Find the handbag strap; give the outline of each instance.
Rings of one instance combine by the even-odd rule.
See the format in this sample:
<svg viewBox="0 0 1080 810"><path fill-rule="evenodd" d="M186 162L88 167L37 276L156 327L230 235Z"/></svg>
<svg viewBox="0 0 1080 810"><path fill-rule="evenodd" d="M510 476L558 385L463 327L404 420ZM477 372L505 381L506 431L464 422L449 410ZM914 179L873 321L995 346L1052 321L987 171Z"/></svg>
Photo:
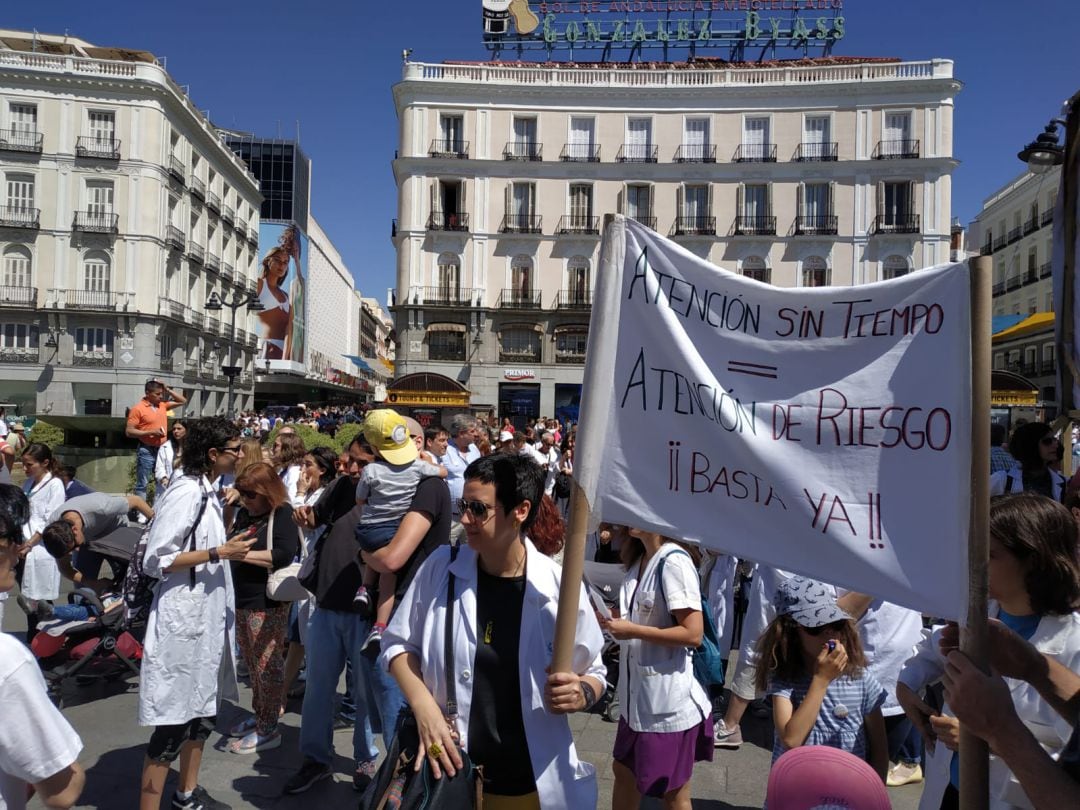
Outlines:
<svg viewBox="0 0 1080 810"><path fill-rule="evenodd" d="M190 540L190 551L195 551L197 543L196 534L198 528L201 522L207 506L209 497L209 492L204 488L200 487L201 491L201 499L199 509L195 521L190 530L188 536ZM196 585L196 566L189 567L189 588L194 589Z"/></svg>
<svg viewBox="0 0 1080 810"><path fill-rule="evenodd" d="M455 577L451 569L448 578L446 620L444 632L444 651L447 717L452 721L456 720L457 712L454 655L453 628L454 620ZM458 545L450 545L450 565L452 566L459 550Z"/></svg>

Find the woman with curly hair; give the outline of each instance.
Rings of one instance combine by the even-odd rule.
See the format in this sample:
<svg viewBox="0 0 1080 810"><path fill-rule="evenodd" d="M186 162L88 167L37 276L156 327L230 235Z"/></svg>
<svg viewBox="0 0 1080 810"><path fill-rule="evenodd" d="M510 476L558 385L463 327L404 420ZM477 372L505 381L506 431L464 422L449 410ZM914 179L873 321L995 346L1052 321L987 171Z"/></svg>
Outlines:
<svg viewBox="0 0 1080 810"><path fill-rule="evenodd" d="M287 433L282 430L275 439L271 448L271 461L287 490L289 502L295 506L302 505L303 499L298 493L302 469L302 463L306 450L302 439L294 432Z"/></svg>

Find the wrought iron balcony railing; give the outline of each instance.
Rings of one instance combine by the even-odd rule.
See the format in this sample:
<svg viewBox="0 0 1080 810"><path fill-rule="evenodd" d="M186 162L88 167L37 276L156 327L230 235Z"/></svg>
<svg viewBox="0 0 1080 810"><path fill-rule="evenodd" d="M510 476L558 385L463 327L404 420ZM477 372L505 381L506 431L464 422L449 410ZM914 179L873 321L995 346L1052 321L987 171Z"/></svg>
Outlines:
<svg viewBox="0 0 1080 810"><path fill-rule="evenodd" d="M20 206L0 206L0 226L14 228L40 229L40 209Z"/></svg>
<svg viewBox="0 0 1080 810"><path fill-rule="evenodd" d="M916 234L920 232L920 216L915 214L888 214L875 217L871 233L880 234Z"/></svg>
<svg viewBox="0 0 1080 810"><path fill-rule="evenodd" d="M1045 226L1053 222L1054 213L1053 208L1050 208L1041 214L1040 221L1040 226Z"/></svg>
<svg viewBox="0 0 1080 810"><path fill-rule="evenodd" d="M712 216L696 216L692 217L678 217L674 223L673 234L677 236L700 235L715 236L716 232L716 218Z"/></svg>
<svg viewBox="0 0 1080 810"><path fill-rule="evenodd" d="M448 286L421 287L422 302L424 305L433 306L472 307L476 291L472 288L464 288L446 285Z"/></svg>
<svg viewBox="0 0 1080 810"><path fill-rule="evenodd" d="M199 178L195 176L192 176L190 182L190 191L193 197L204 200L206 195L205 183Z"/></svg>
<svg viewBox="0 0 1080 810"><path fill-rule="evenodd" d="M591 308L592 302L592 294L591 290L560 290L556 298L556 309L565 310L586 310Z"/></svg>
<svg viewBox="0 0 1080 810"><path fill-rule="evenodd" d="M220 272L220 258L216 255L212 253L207 253L205 261L205 267L210 271L216 274Z"/></svg>
<svg viewBox="0 0 1080 810"><path fill-rule="evenodd" d="M221 209L221 201L219 195L215 192L209 189L206 194L206 204L209 209L216 212L220 215Z"/></svg>
<svg viewBox="0 0 1080 810"><path fill-rule="evenodd" d="M616 162L625 163L654 163L658 162L658 146L650 144L631 144L623 143L616 156Z"/></svg>
<svg viewBox="0 0 1080 810"><path fill-rule="evenodd" d="M39 349L36 347L0 347L0 364L35 364L39 362Z"/></svg>
<svg viewBox="0 0 1080 810"><path fill-rule="evenodd" d="M193 241L189 243L187 254L191 261L197 264L203 264L205 257L205 252L203 246Z"/></svg>
<svg viewBox="0 0 1080 810"><path fill-rule="evenodd" d="M560 160L567 162L601 162L601 145L568 143L564 145L560 155Z"/></svg>
<svg viewBox="0 0 1080 810"><path fill-rule="evenodd" d="M1006 290L1006 285L1004 281L995 282L992 287L992 296L995 297L1005 294Z"/></svg>
<svg viewBox="0 0 1080 810"><path fill-rule="evenodd" d="M441 158L468 159L469 155L470 142L456 139L434 139L428 152L430 157Z"/></svg>
<svg viewBox="0 0 1080 810"><path fill-rule="evenodd" d="M681 144L677 149L674 156L674 162L679 163L715 163L717 148L715 144Z"/></svg>
<svg viewBox="0 0 1080 810"><path fill-rule="evenodd" d="M1039 278L1042 279L1050 278L1052 275L1052 262L1048 261L1040 265L1039 272Z"/></svg>
<svg viewBox="0 0 1080 810"><path fill-rule="evenodd" d="M114 234L118 233L118 214L111 212L85 211L77 211L75 214L72 229L88 233L97 233Z"/></svg>
<svg viewBox="0 0 1080 810"><path fill-rule="evenodd" d="M38 154L43 152L43 133L35 131L27 131L15 129L0 130L0 150Z"/></svg>
<svg viewBox="0 0 1080 810"><path fill-rule="evenodd" d="M234 266L227 262L223 262L221 266L220 273L221 278L228 283L232 283L234 278Z"/></svg>
<svg viewBox="0 0 1080 810"><path fill-rule="evenodd" d="M503 289L497 302L497 308L508 309L537 310L541 309L541 291L534 290Z"/></svg>
<svg viewBox="0 0 1080 810"><path fill-rule="evenodd" d="M796 235L836 235L838 231L838 218L834 215L814 215L812 216L800 216L796 217L795 230Z"/></svg>
<svg viewBox="0 0 1080 810"><path fill-rule="evenodd" d="M226 204L221 208L221 217L222 221L229 225L233 225L235 222L235 212L233 208Z"/></svg>
<svg viewBox="0 0 1080 810"><path fill-rule="evenodd" d="M115 160L119 160L121 141L116 139L87 136L78 136L76 146L76 153L77 157Z"/></svg>
<svg viewBox="0 0 1080 810"><path fill-rule="evenodd" d="M500 227L500 233L542 234L542 216L533 214L505 214Z"/></svg>
<svg viewBox="0 0 1080 810"><path fill-rule="evenodd" d="M14 285L0 285L0 307L35 307L37 298L37 287Z"/></svg>
<svg viewBox="0 0 1080 810"><path fill-rule="evenodd" d="M175 155L170 155L168 170L169 174L183 184L186 179L186 169L182 160Z"/></svg>
<svg viewBox="0 0 1080 810"><path fill-rule="evenodd" d="M829 162L838 160L838 142L827 142L811 143L803 142L797 147L794 160L798 162Z"/></svg>
<svg viewBox="0 0 1080 810"><path fill-rule="evenodd" d="M735 218L734 229L734 235L776 235L776 216L739 216Z"/></svg>
<svg viewBox="0 0 1080 810"><path fill-rule="evenodd" d="M184 251L186 244L185 236L182 230L176 226L169 224L167 228L166 240L169 245L180 251Z"/></svg>
<svg viewBox="0 0 1080 810"><path fill-rule="evenodd" d="M58 291L66 309L98 310L117 310L118 294L111 291L72 289L63 289Z"/></svg>
<svg viewBox="0 0 1080 810"><path fill-rule="evenodd" d="M739 145L734 155L733 161L742 163L751 162L777 162L777 148L776 144L769 143L757 144L744 144Z"/></svg>
<svg viewBox="0 0 1080 810"><path fill-rule="evenodd" d="M563 215L559 221L556 230L556 234L586 234L599 235L599 217L582 216L574 215Z"/></svg>
<svg viewBox="0 0 1080 810"><path fill-rule="evenodd" d="M469 214L464 212L456 212L452 213L439 211L433 211L429 216L427 229L431 231L444 231L469 232Z"/></svg>
<svg viewBox="0 0 1080 810"><path fill-rule="evenodd" d="M1037 214L1024 222L1023 229L1023 234L1027 235L1038 229L1039 226Z"/></svg>
<svg viewBox="0 0 1080 810"><path fill-rule="evenodd" d="M535 161L542 161L542 154L543 144L538 142L525 142L511 141L506 143L503 152L504 160Z"/></svg>
<svg viewBox="0 0 1080 810"><path fill-rule="evenodd" d="M992 240L988 240L988 241L984 243L979 254L983 256L990 255L993 253L993 245Z"/></svg>
<svg viewBox="0 0 1080 810"><path fill-rule="evenodd" d="M73 365L85 367L112 367L114 364L114 356L112 351L92 351L74 350Z"/></svg>
<svg viewBox="0 0 1080 810"><path fill-rule="evenodd" d="M655 231L657 223L657 219L655 216L646 214L637 216L627 214L627 217Z"/></svg>
<svg viewBox="0 0 1080 810"><path fill-rule="evenodd" d="M1019 289L1023 286L1022 276L1018 274L1011 277L1006 280L1006 287L1007 291L1011 291Z"/></svg>
<svg viewBox="0 0 1080 810"><path fill-rule="evenodd" d="M920 141L916 139L893 139L891 140L882 140L878 142L873 153L873 158L881 160L886 159L912 159L920 157Z"/></svg>
<svg viewBox="0 0 1080 810"><path fill-rule="evenodd" d="M215 335L220 334L221 328L221 320L215 316L207 315L205 317L205 331Z"/></svg>
<svg viewBox="0 0 1080 810"><path fill-rule="evenodd" d="M1007 236L1003 234L995 238L993 242L993 247L994 251L1000 250L1000 249L1005 247L1007 243Z"/></svg>
<svg viewBox="0 0 1080 810"><path fill-rule="evenodd" d="M1020 227L1016 227L1009 230L1008 235L1008 244L1011 244L1019 240L1022 236L1022 232Z"/></svg>
<svg viewBox="0 0 1080 810"><path fill-rule="evenodd" d="M159 315L179 321L185 321L185 317L187 308L183 303L162 296L159 300Z"/></svg>

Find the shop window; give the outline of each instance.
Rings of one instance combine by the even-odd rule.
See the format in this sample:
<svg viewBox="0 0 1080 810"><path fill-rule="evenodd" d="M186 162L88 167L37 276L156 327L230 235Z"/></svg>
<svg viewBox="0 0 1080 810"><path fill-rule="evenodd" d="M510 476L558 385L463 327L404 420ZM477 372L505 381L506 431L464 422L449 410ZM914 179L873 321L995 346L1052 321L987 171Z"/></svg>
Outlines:
<svg viewBox="0 0 1080 810"><path fill-rule="evenodd" d="M503 329L500 333L500 362L520 362L537 363L541 361L541 333L533 329L525 327Z"/></svg>

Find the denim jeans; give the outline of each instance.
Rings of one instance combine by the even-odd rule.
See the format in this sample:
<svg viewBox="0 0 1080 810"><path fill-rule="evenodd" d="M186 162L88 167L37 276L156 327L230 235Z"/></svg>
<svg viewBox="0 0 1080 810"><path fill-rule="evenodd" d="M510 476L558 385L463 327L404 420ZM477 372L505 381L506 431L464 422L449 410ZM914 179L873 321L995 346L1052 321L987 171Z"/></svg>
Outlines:
<svg viewBox="0 0 1080 810"><path fill-rule="evenodd" d="M300 746L301 754L328 766L333 760L333 722L338 682L347 660L351 662L355 680L352 688L357 710L353 731L353 758L357 763L376 759L378 754L368 717L366 698L365 670L359 663L366 658L359 651L371 627L358 614L317 608L312 613L307 633L306 654L307 664L306 685L302 708Z"/></svg>
<svg viewBox="0 0 1080 810"><path fill-rule="evenodd" d="M922 739L917 730L905 714L886 716L885 719L889 758L890 762L909 764L917 764L921 762L923 751L923 744Z"/></svg>
<svg viewBox="0 0 1080 810"><path fill-rule="evenodd" d="M153 475L156 456L156 450L140 442L136 455L136 482L134 490L135 495L144 499L147 495L147 486Z"/></svg>
<svg viewBox="0 0 1080 810"><path fill-rule="evenodd" d="M363 698L369 707L374 706L378 711L370 713L373 728L378 722L378 729L382 734L387 749L393 737L398 716L405 705L405 699L393 677L367 655L360 655L360 668L364 671L359 680L366 690ZM373 619L365 619L361 621L365 639L373 624Z"/></svg>

